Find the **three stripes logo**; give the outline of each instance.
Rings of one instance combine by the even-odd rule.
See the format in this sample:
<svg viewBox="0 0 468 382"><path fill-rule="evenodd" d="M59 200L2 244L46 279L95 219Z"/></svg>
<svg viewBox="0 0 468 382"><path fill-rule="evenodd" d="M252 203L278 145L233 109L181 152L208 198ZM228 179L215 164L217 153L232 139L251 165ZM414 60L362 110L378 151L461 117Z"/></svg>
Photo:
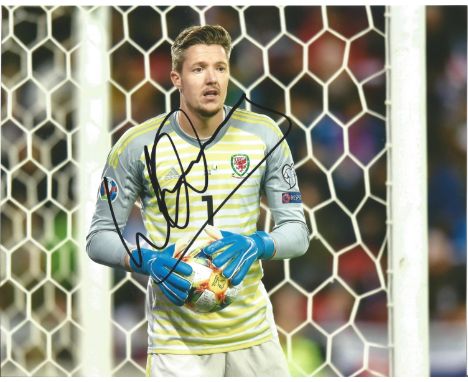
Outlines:
<svg viewBox="0 0 468 382"><path fill-rule="evenodd" d="M169 180L178 179L180 176L176 169L173 166L169 171L164 177L163 179L165 180Z"/></svg>

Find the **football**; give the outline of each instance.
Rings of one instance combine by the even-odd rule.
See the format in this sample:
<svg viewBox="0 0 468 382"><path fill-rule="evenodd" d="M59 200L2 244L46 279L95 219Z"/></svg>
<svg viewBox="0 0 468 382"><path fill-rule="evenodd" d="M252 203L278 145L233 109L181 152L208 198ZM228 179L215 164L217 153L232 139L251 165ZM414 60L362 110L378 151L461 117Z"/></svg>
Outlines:
<svg viewBox="0 0 468 382"><path fill-rule="evenodd" d="M222 236L216 228L212 227L208 227L204 230L208 235L208 239L203 239L195 241L185 253L182 260L190 265L194 272L187 278L191 283L191 287L185 306L190 309L197 312L202 313L214 312L222 310L233 302L238 294L242 284L233 287L228 279L222 275L222 270L213 265L212 261L218 253L211 256L206 255L203 251L204 247ZM179 255L185 252L180 251Z"/></svg>

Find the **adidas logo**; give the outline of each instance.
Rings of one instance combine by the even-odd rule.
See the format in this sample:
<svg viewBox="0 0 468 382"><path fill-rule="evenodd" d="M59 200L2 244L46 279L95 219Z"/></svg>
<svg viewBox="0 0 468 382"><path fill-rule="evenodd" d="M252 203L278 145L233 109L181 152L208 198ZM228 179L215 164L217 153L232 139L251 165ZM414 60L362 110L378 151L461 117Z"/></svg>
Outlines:
<svg viewBox="0 0 468 382"><path fill-rule="evenodd" d="M163 179L166 180L178 179L180 176L176 169L173 167L172 167L167 174Z"/></svg>

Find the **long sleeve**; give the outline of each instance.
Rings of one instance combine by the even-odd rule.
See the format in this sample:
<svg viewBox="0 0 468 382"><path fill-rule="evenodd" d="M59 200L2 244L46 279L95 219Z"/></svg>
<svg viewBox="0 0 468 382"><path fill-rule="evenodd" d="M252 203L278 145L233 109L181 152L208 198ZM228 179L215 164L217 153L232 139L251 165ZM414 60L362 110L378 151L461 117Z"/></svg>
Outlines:
<svg viewBox="0 0 468 382"><path fill-rule="evenodd" d="M128 217L134 204L140 193L142 187L141 176L141 169L142 163L138 160L142 149L135 145L131 145L128 138L130 129L112 148L103 171L102 178L107 177L111 203L119 230L122 232L127 222ZM95 210L88 235L86 249L89 256L95 262L112 267L123 268L126 251L117 232L108 203L103 180L98 192Z"/></svg>
<svg viewBox="0 0 468 382"><path fill-rule="evenodd" d="M270 233L276 244L276 253L273 259L281 259L297 257L303 254L307 251L309 244L309 232L305 220L302 203L302 199L290 149L285 139L271 154L267 160L267 167L264 179L264 188L270 209L272 213L275 225L273 229ZM267 149L271 150L274 146L283 136L278 127L276 137L268 142Z"/></svg>

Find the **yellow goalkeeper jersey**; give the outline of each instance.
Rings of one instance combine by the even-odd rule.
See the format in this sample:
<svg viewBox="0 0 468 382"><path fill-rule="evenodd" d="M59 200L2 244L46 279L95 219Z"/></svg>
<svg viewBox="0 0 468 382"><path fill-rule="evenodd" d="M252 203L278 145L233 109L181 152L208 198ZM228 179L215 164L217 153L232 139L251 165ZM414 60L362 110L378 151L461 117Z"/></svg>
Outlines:
<svg viewBox="0 0 468 382"><path fill-rule="evenodd" d="M170 244L189 234L195 234L210 217L214 226L220 229L247 235L255 233L260 210L260 195L265 193L276 225L292 220L305 222L299 191L295 176L291 176L294 166L290 150L285 141L273 150L283 135L274 121L267 116L239 109L232 113L230 118L204 150L206 161L197 159L200 155L200 143L180 129L175 112L164 122L166 115L159 116L127 131L116 144L109 155L104 174L113 181L118 195L112 203L119 226L123 228L134 201L140 199L142 216L148 237L156 244L162 244L168 235ZM207 354L236 350L262 343L277 335L270 302L266 291L261 281L263 274L261 263L256 261L244 279L240 293L232 304L220 311L211 313L197 313L185 307L174 306L162 293L157 285L149 278L146 305L149 341L148 353L196 354ZM159 189L164 191L166 216L161 212L146 161L144 147L147 146L150 156L158 128L161 132L154 148L156 177ZM172 228L168 231L167 216L178 221L179 226L187 225L184 229ZM108 218L103 218L98 224L112 228ZM102 202L100 216L107 217L106 204ZM168 192L176 187L178 181L180 192ZM212 214L224 201L225 203L214 216ZM227 199L240 182L244 183ZM225 114L232 110L225 105Z"/></svg>

